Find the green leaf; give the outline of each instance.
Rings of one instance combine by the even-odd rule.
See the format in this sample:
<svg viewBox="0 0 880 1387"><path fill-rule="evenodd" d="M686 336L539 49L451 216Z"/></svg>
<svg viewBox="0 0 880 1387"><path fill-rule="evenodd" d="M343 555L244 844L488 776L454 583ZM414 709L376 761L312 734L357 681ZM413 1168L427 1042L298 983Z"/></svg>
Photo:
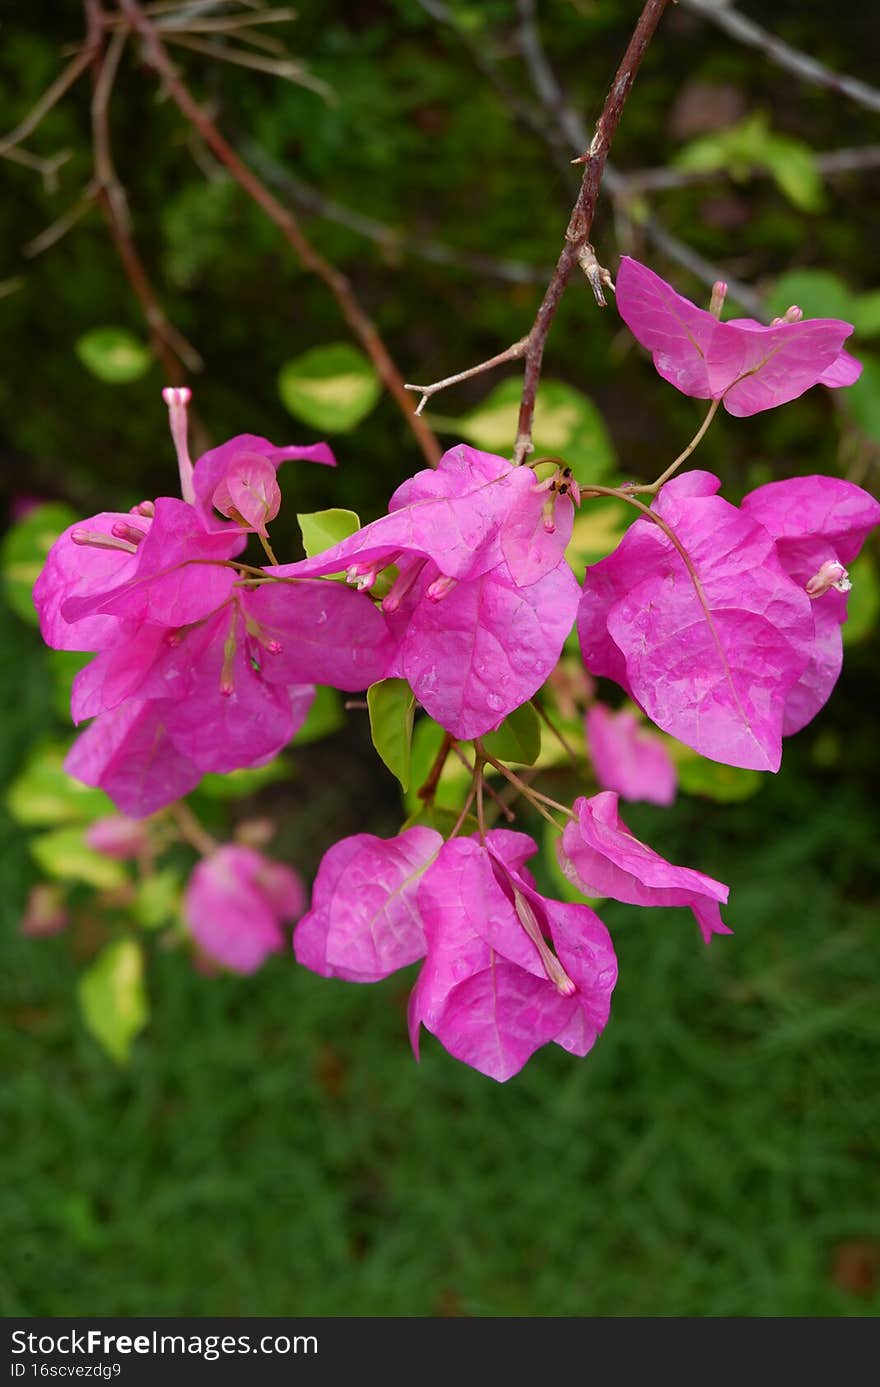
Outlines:
<svg viewBox="0 0 880 1387"><path fill-rule="evenodd" d="M805 142L772 130L764 112L752 112L740 122L692 141L682 149L674 162L681 169L707 172L724 171L736 180L745 180L756 168L770 173L782 193L797 207L806 212L819 212L825 203L824 188L813 152Z"/></svg>
<svg viewBox="0 0 880 1387"><path fill-rule="evenodd" d="M280 755L262 767L240 769L224 774L206 774L199 783L197 791L212 799L233 799L250 794L264 786L286 777L290 772L290 767Z"/></svg>
<svg viewBox="0 0 880 1387"><path fill-rule="evenodd" d="M6 598L13 610L28 623L37 626L38 618L33 604L32 589L42 569L49 550L61 533L77 521L76 513L63 503L49 502L35 507L9 529L0 546L0 568Z"/></svg>
<svg viewBox="0 0 880 1387"><path fill-rule="evenodd" d="M77 991L81 1013L86 1027L110 1057L123 1065L129 1060L132 1041L145 1025L149 1017L149 1006L144 981L144 956L139 944L134 939L121 939L106 945L79 980Z"/></svg>
<svg viewBox="0 0 880 1387"><path fill-rule="evenodd" d="M308 514L298 514L297 519L301 532L306 555L310 558L325 551L357 531L361 525L358 515L353 511L335 508Z"/></svg>
<svg viewBox="0 0 880 1387"><path fill-rule="evenodd" d="M373 744L380 758L400 782L404 792L409 788L415 701L415 697L407 681L400 679L386 679L371 686L367 692L371 734Z"/></svg>
<svg viewBox="0 0 880 1387"><path fill-rule="evenodd" d="M344 725L345 719L342 699L337 690L324 686L318 686L306 719L293 739L292 745L297 746L305 745L329 736Z"/></svg>
<svg viewBox="0 0 880 1387"><path fill-rule="evenodd" d="M853 321L854 298L846 284L836 275L827 271L806 268L790 271L778 279L768 299L768 308L772 316L782 316L790 306L795 305L801 308L806 317L827 317Z"/></svg>
<svg viewBox="0 0 880 1387"><path fill-rule="evenodd" d="M124 865L93 850L86 844L83 826L65 826L31 838L29 844L32 855L45 874L53 879L82 882L98 890L112 890L125 884L128 878Z"/></svg>
<svg viewBox="0 0 880 1387"><path fill-rule="evenodd" d="M182 883L176 872L169 868L165 868L142 879L137 885L134 906L134 915L139 924L146 929L158 929L175 921L179 916Z"/></svg>
<svg viewBox="0 0 880 1387"><path fill-rule="evenodd" d="M847 601L847 619L842 628L842 635L844 646L854 644L865 638L875 628L880 610L880 580L871 554L863 553L847 569L853 586Z"/></svg>
<svg viewBox="0 0 880 1387"><path fill-rule="evenodd" d="M424 807L424 803L418 796L418 791L425 782L435 762L445 735L444 730L428 716L419 718L415 725L412 741L409 787L404 796L404 802L408 811L419 813ZM451 751L446 759L434 799L435 807L453 809L457 814L464 802L471 780L471 774Z"/></svg>
<svg viewBox="0 0 880 1387"><path fill-rule="evenodd" d="M333 343L316 347L285 363L279 372L278 387L281 400L289 412L315 429L330 433L351 431L372 409L381 395L381 385L374 368L366 356L349 343Z"/></svg>
<svg viewBox="0 0 880 1387"><path fill-rule="evenodd" d="M563 456L573 469L581 482L596 481L613 471L615 460L612 444L599 411L589 398L565 383L551 379L542 381L537 393L533 435L536 456L543 454ZM479 448L504 455L510 455L516 435L518 413L522 390L521 381L514 376L500 383L475 411L461 419L435 422L447 432L455 432Z"/></svg>
<svg viewBox="0 0 880 1387"><path fill-rule="evenodd" d="M764 784L764 774L756 770L737 768L705 758L691 748L687 747L671 738L663 736L666 746L676 765L679 789L684 793L703 796L719 803L732 803L746 800L755 794Z"/></svg>
<svg viewBox="0 0 880 1387"><path fill-rule="evenodd" d="M33 826L89 823L102 816L115 814L114 806L102 791L84 785L67 774L63 767L66 750L63 746L42 744L33 750L24 768L12 783L7 793L7 805L12 816L21 824Z"/></svg>
<svg viewBox="0 0 880 1387"><path fill-rule="evenodd" d="M538 713L528 702L512 712L504 721L498 730L484 736L481 741L486 751L500 761L531 765L537 760L541 750L541 724Z"/></svg>
<svg viewBox="0 0 880 1387"><path fill-rule="evenodd" d="M880 290L873 290L866 293L853 296L850 311L849 320L853 322L857 336L870 337L880 334Z"/></svg>
<svg viewBox="0 0 880 1387"><path fill-rule="evenodd" d="M110 326L96 327L80 337L75 344L75 352L82 364L98 379L107 384L129 384L141 378L150 368L152 359L149 349L127 329Z"/></svg>
<svg viewBox="0 0 880 1387"><path fill-rule="evenodd" d="M594 563L605 557L617 547L629 523L624 507L615 501L591 500L589 504L582 506L575 516L572 537L566 549L566 557L577 572L585 565Z"/></svg>
<svg viewBox="0 0 880 1387"><path fill-rule="evenodd" d="M70 723L70 706L73 683L77 675L95 656L93 652L59 651L53 650L48 652L49 668L52 684L52 707L58 717L65 723Z"/></svg>
<svg viewBox="0 0 880 1387"><path fill-rule="evenodd" d="M838 392L843 398L844 405L863 432L873 439L880 441L880 358L860 352L859 357L863 366L862 374L855 384L844 391Z"/></svg>

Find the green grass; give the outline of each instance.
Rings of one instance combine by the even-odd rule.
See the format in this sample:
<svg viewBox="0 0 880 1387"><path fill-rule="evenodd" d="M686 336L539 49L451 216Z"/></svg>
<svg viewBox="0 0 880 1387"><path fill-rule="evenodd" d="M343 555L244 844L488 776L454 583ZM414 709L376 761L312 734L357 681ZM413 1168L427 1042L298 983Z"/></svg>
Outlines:
<svg viewBox="0 0 880 1387"><path fill-rule="evenodd" d="M423 1064L414 1065L405 1037L405 978L367 989L318 979L279 958L253 979L200 977L180 954L157 954L151 967L152 1021L127 1072L115 1069L79 1027L74 1000L75 967L67 938L28 942L15 934L26 860L14 836L3 861L4 962L0 975L3 1056L0 1236L7 1253L0 1277L1 1310L13 1314L444 1315L865 1315L880 1312L880 1294L848 1292L832 1274L839 1247L853 1240L878 1240L876 1064L880 1022L877 916L871 907L869 796L859 777L820 776L795 750L792 768L749 803L728 808L684 800L673 812L633 811L631 825L671 857L713 871L731 884L733 936L704 949L688 913L605 908L622 968L610 1026L591 1057L579 1062L551 1046L505 1087L469 1072L426 1037ZM40 717L40 661L20 652L7 670L32 696L8 704L13 760Z"/></svg>

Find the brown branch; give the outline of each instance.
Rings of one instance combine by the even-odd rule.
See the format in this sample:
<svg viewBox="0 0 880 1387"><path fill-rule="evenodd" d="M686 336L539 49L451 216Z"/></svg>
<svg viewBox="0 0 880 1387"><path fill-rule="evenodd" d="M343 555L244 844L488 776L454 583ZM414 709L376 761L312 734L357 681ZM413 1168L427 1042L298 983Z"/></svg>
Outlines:
<svg viewBox="0 0 880 1387"><path fill-rule="evenodd" d="M441 450L434 434L425 420L413 413L404 382L375 325L361 306L347 277L317 252L303 232L294 214L280 202L235 151L206 112L193 97L168 55L156 25L148 18L138 0L118 0L119 7L141 39L145 61L161 77L164 87L181 112L243 189L279 229L304 266L324 282L334 297L351 329L371 359L381 379L403 414L427 462L434 467L439 461Z"/></svg>
<svg viewBox="0 0 880 1387"><path fill-rule="evenodd" d="M590 142L587 128L579 112L571 106L547 59L536 24L534 0L519 0L520 17L519 42L536 93L564 139L573 151L581 151ZM727 282L729 299L734 299L752 316L759 319L765 315L760 297L752 289L729 272L711 263L685 242L678 238L652 215L639 221L639 229L663 254L709 286L720 280ZM609 159L605 167L603 184L613 201L617 213L626 215L630 188L629 177L613 167ZM549 140L550 149L556 149L555 141Z"/></svg>
<svg viewBox="0 0 880 1387"><path fill-rule="evenodd" d="M807 54L803 53L777 37L738 11L731 5L721 3L717 0L683 0L687 7L716 24L736 40L761 51L772 62L804 80L839 93L874 112L880 112L880 90L860 80L834 71Z"/></svg>
<svg viewBox="0 0 880 1387"><path fill-rule="evenodd" d="M522 463L532 449L531 438L536 397L546 340L560 301L573 271L577 265L579 252L588 242L605 165L626 101L646 50L669 0L647 0L604 104L588 151L580 157L585 166L581 186L570 218L564 245L529 336L514 456L514 463Z"/></svg>
<svg viewBox="0 0 880 1387"><path fill-rule="evenodd" d="M131 219L125 191L115 171L109 134L109 100L127 34L124 29L118 29L105 49L104 34L104 18L100 0L86 0L88 35L86 50L92 61L93 91L91 105L95 199L103 214L126 275L150 329L153 348L171 385L182 385L188 372L201 370L203 362L197 351L173 326L161 307L131 234Z"/></svg>
<svg viewBox="0 0 880 1387"><path fill-rule="evenodd" d="M0 155L5 154L29 136L37 127L48 112L76 81L89 65L92 60L92 48L90 43L75 56L69 65L50 86L32 108L28 114L14 130L0 140Z"/></svg>

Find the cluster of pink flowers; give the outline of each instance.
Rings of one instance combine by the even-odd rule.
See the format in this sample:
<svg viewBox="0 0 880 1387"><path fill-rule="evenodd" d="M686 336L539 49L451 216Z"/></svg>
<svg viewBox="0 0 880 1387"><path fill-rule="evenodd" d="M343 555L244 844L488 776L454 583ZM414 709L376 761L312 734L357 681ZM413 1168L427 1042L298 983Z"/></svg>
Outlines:
<svg viewBox="0 0 880 1387"><path fill-rule="evenodd" d="M879 504L850 481L814 476L762 485L737 506L719 496L720 481L702 470L667 479L615 550L577 579L565 556L580 492L566 467L539 483L532 469L461 444L396 489L385 515L319 555L285 565L274 560L267 528L279 511L278 465L296 459L334 465L328 446L280 447L244 434L190 462L186 434L187 390L166 390L183 498L160 497L125 514L102 513L65 532L53 548L34 592L46 642L57 648L97 652L73 685L72 719L93 719L68 756L69 773L106 791L127 816L147 816L189 792L204 774L261 765L277 754L304 720L317 684L356 692L390 676L408 681L419 705L456 741L478 741L542 689L575 623L587 669L616 683L656 727L712 759L737 767L777 770L783 737L803 728L826 702L840 672L849 567L880 515ZM363 833L332 846L320 865L311 908L295 929L298 961L321 974L365 983L422 960L409 1007L413 1047L423 1025L457 1058L498 1079L507 1079L545 1042L585 1055L607 1021L617 965L608 932L590 907L543 897L526 864L537 848L524 834L490 828L444 840L435 829L415 825L388 842ZM616 290L620 313L663 377L684 392L745 416L786 402L816 383L837 387L854 382L861 368L843 347L852 327L836 320L804 320L796 308L766 328L751 320L726 321L693 305L638 262L624 259ZM588 896L691 909L705 940L728 931L718 911L728 888L690 868L673 866L632 836L618 815L618 795L666 804L675 796L675 769L664 746L631 709L616 713L598 701L588 711L586 733L601 793L576 800L558 846L562 869ZM184 906L192 933L205 952L232 969L250 971L283 945L282 923L298 919L305 905L296 876L246 846L215 850L193 873ZM270 563L246 565L240 557L251 535L260 540Z"/></svg>

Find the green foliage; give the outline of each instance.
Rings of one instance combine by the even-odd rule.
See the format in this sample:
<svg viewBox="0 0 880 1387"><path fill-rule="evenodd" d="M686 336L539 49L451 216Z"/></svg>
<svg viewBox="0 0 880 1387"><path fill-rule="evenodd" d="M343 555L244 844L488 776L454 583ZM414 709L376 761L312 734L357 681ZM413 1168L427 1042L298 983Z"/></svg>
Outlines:
<svg viewBox="0 0 880 1387"><path fill-rule="evenodd" d="M314 513L297 515L306 556L310 558L328 549L357 531L362 523L355 512L343 509L334 508Z"/></svg>
<svg viewBox="0 0 880 1387"><path fill-rule="evenodd" d="M822 317L837 318L854 324L857 338L876 336L880 331L880 289L864 293L854 293L839 276L828 270L805 268L787 272L778 279L768 299L768 309L773 316L782 316L790 305L798 305L809 318Z"/></svg>
<svg viewBox="0 0 880 1387"><path fill-rule="evenodd" d="M404 792L409 789L415 698L407 682L402 679L387 679L371 686L367 692L371 737L378 755L399 781Z"/></svg>
<svg viewBox="0 0 880 1387"><path fill-rule="evenodd" d="M29 827L68 824L86 824L102 816L116 813L114 806L102 791L87 786L69 776L62 766L67 748L59 745L42 743L33 748L24 767L9 787L6 798L9 811L18 823Z"/></svg>
<svg viewBox="0 0 880 1387"><path fill-rule="evenodd" d="M513 711L496 731L485 735L481 740L486 752L497 759L506 762L533 765L541 754L542 730L539 715L530 702Z"/></svg>
<svg viewBox="0 0 880 1387"><path fill-rule="evenodd" d="M342 698L337 690L324 686L318 686L307 716L303 724L293 738L292 745L303 746L322 739L337 731L344 725L345 717Z"/></svg>
<svg viewBox="0 0 880 1387"><path fill-rule="evenodd" d="M130 937L108 943L81 976L77 989L82 1017L87 1028L109 1056L121 1065L129 1061L132 1043L149 1018L149 1007L144 981L144 956L140 945Z"/></svg>
<svg viewBox="0 0 880 1387"><path fill-rule="evenodd" d="M121 385L133 383L142 377L150 369L152 358L149 349L127 329L110 326L93 328L76 340L75 351L80 361L98 380L111 385Z"/></svg>
<svg viewBox="0 0 880 1387"><path fill-rule="evenodd" d="M43 873L52 879L82 883L97 890L110 890L125 885L127 878L125 867L120 861L105 856L91 849L85 841L85 830L81 825L56 828L29 838L30 851Z"/></svg>
<svg viewBox="0 0 880 1387"><path fill-rule="evenodd" d="M814 213L824 210L825 202L824 189L812 150L801 140L772 130L766 112L753 112L740 122L696 139L682 149L675 160L676 165L684 170L705 171L723 170L737 181L745 181L755 169L767 170L782 192L801 212Z"/></svg>
<svg viewBox="0 0 880 1387"><path fill-rule="evenodd" d="M182 892L182 881L177 871L169 867L153 872L137 882L133 906L134 919L145 929L155 930L176 922L179 917Z"/></svg>
<svg viewBox="0 0 880 1387"><path fill-rule="evenodd" d="M32 625L38 625L38 618L33 604L32 590L42 568L48 551L61 533L78 519L74 511L62 503L47 502L32 508L9 529L0 546L0 570L2 577L4 596L18 616Z"/></svg>
<svg viewBox="0 0 880 1387"><path fill-rule="evenodd" d="M722 804L733 803L749 799L761 788L767 776L758 771L733 767L707 758L669 737L663 737L676 766L679 790L687 794L704 797Z"/></svg>
<svg viewBox="0 0 880 1387"><path fill-rule="evenodd" d="M862 373L857 382L845 391L844 407L862 431L871 439L880 442L880 357L860 352L859 357L863 367Z"/></svg>
<svg viewBox="0 0 880 1387"><path fill-rule="evenodd" d="M563 457L581 482L601 481L612 471L615 461L612 443L599 410L588 397L562 381L543 378L537 393L534 421L535 456L545 454ZM435 419L435 424L448 432L453 432L482 450L509 455L515 439L522 386L520 377L510 377L496 386L478 408L460 419Z"/></svg>
<svg viewBox="0 0 880 1387"><path fill-rule="evenodd" d="M845 647L858 643L875 631L880 613L880 579L871 551L862 553L850 566L848 572L853 586L847 600L847 619L842 629L843 642Z"/></svg>
<svg viewBox="0 0 880 1387"><path fill-rule="evenodd" d="M381 393L381 385L374 368L366 356L350 343L340 342L312 348L281 366L278 378L278 387L282 402L292 415L318 430L329 433L346 433L355 428L374 407Z"/></svg>

